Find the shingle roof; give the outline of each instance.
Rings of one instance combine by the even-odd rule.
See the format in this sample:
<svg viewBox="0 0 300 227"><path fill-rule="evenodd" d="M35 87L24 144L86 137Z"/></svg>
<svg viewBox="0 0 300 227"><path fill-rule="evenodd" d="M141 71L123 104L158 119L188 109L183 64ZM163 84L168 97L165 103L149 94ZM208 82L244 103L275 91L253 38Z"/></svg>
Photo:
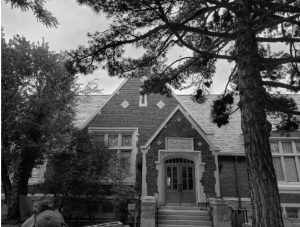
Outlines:
<svg viewBox="0 0 300 227"><path fill-rule="evenodd" d="M208 137L215 146L220 148L221 152L243 152L244 150L242 133L240 120L241 116L240 111L236 111L231 115L229 124L220 128L217 127L217 125L212 123L210 115L211 107L212 103L219 95L209 95L203 103L199 104L193 100L191 95L178 95L177 97L183 106L191 115L197 123L208 135ZM91 96L87 97L84 101L78 105L77 110L75 125L78 127L82 126L95 112L99 107L103 105L110 96L106 95L100 95L96 96ZM299 107L300 110L300 93L291 95ZM269 119L273 125L276 123L276 119Z"/></svg>
<svg viewBox="0 0 300 227"><path fill-rule="evenodd" d="M91 95L89 96L80 98L80 100L77 107L76 108L76 114L74 124L76 127L81 128L88 119L101 107L110 96L111 95Z"/></svg>
<svg viewBox="0 0 300 227"><path fill-rule="evenodd" d="M193 101L192 96L188 95L180 95L178 97L180 101L192 116L199 126L204 129L209 136L208 137L215 146L220 148L222 152L242 152L243 146L243 141L241 127L240 118L241 116L240 111L237 111L232 114L230 118L229 124L225 125L220 128L215 124L212 123L211 118L211 107L214 100L217 99L218 95L211 95L207 96L205 101L203 103L199 104Z"/></svg>

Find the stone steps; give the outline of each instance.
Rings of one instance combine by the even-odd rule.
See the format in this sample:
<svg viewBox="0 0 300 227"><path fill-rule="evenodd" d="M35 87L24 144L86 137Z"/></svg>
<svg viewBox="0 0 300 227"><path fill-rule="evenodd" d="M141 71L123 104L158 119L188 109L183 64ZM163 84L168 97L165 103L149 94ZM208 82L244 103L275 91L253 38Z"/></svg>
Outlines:
<svg viewBox="0 0 300 227"><path fill-rule="evenodd" d="M158 227L211 227L212 225L211 219L207 211L200 210L200 208L195 206L161 206L160 208L159 206L158 221Z"/></svg>

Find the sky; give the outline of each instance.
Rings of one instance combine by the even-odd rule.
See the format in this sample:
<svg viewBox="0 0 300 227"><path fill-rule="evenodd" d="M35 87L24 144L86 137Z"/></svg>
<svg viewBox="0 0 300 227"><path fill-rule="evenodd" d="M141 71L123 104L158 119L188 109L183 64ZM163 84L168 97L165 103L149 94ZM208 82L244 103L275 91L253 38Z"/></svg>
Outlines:
<svg viewBox="0 0 300 227"><path fill-rule="evenodd" d="M22 12L18 9L12 9L10 5L1 0L1 25L4 30L5 36L8 39L18 34L33 42L41 41L43 37L47 43L48 42L51 50L60 51L76 49L80 45L85 45L88 39L87 36L87 32L103 31L108 28L109 23L104 14L97 14L89 8L85 6L81 6L74 0L50 0L46 2L45 8L49 10L57 19L59 23L58 28L48 28L39 22L37 20L32 12ZM123 80L116 77L110 77L105 70L98 70L90 75L80 76L78 82L84 85L89 81L97 80L98 86L102 91L101 94L110 94L121 84ZM216 73L214 77L214 81L211 93L218 94L223 92L231 67L226 61L218 61L216 67ZM139 54L138 50L129 47L127 55L135 56ZM194 89L187 89L182 91L174 91L178 94L191 94Z"/></svg>

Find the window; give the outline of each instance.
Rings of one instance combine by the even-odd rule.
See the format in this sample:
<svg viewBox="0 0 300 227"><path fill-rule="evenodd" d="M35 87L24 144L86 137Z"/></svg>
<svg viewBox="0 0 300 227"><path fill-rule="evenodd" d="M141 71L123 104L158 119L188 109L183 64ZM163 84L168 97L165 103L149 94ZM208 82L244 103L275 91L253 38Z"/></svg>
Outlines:
<svg viewBox="0 0 300 227"><path fill-rule="evenodd" d="M282 206L282 213L284 217L292 218L296 218L299 219L300 217L300 204L294 203L290 204L281 204Z"/></svg>
<svg viewBox="0 0 300 227"><path fill-rule="evenodd" d="M130 168L131 160L131 151L129 150L122 150L120 153L120 165L122 173L123 174L128 177L130 176L130 172L131 172Z"/></svg>
<svg viewBox="0 0 300 227"><path fill-rule="evenodd" d="M127 131L123 132L118 132L112 131L114 132L95 132L94 135L94 139L97 141L104 141L108 146L111 152L113 153L112 158L108 172L108 178L112 177L119 173L120 173L124 174L125 178L127 178L131 177L131 165L132 167L131 161L133 146L134 145L133 140L132 131L131 133Z"/></svg>
<svg viewBox="0 0 300 227"><path fill-rule="evenodd" d="M131 139L132 141L132 136L130 135L122 135L122 144L121 142L122 146L131 146L131 141L132 143Z"/></svg>
<svg viewBox="0 0 300 227"><path fill-rule="evenodd" d="M139 105L140 106L147 106L147 94L140 94Z"/></svg>
<svg viewBox="0 0 300 227"><path fill-rule="evenodd" d="M105 139L104 136L106 135L102 134L94 134L94 141L104 143Z"/></svg>
<svg viewBox="0 0 300 227"><path fill-rule="evenodd" d="M300 208L296 207L286 207L285 210L286 210L286 214L288 218L300 218Z"/></svg>
<svg viewBox="0 0 300 227"><path fill-rule="evenodd" d="M109 148L113 147L117 147L118 145L118 135L108 135L108 146Z"/></svg>
<svg viewBox="0 0 300 227"><path fill-rule="evenodd" d="M300 181L300 152L299 150L300 146L300 142L298 141L293 141L285 140L283 141L272 141L270 144L272 154L273 158L273 164L277 178L278 182L293 183L299 183Z"/></svg>

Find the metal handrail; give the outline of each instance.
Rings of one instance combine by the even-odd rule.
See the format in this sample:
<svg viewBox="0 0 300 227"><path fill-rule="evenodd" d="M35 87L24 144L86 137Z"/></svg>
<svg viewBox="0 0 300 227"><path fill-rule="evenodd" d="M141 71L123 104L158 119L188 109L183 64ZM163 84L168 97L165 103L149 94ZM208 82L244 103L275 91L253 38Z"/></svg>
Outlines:
<svg viewBox="0 0 300 227"><path fill-rule="evenodd" d="M211 217L211 220L213 220L213 213L212 215L213 211L213 207L210 200L208 196L206 194L206 208L210 217Z"/></svg>
<svg viewBox="0 0 300 227"><path fill-rule="evenodd" d="M155 217L155 221L156 227L158 227L158 221L159 209L156 203Z"/></svg>

